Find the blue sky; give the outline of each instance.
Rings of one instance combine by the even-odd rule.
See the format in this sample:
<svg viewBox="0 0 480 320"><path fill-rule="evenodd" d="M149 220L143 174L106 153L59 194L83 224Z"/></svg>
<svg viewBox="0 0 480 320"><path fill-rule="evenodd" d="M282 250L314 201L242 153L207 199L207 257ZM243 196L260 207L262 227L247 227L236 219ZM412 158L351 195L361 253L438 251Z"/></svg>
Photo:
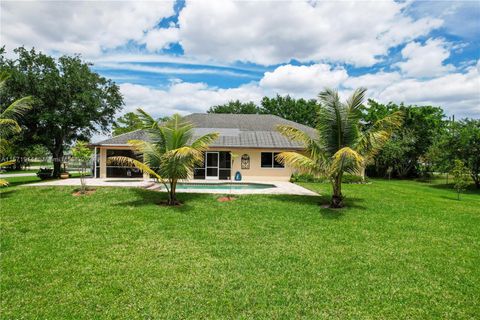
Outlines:
<svg viewBox="0 0 480 320"><path fill-rule="evenodd" d="M336 87L344 97L357 86L367 87L369 96L379 101L443 106L447 115L480 117L480 2L476 1L270 1L76 1L72 2L52 1L1 1L1 39L9 51L20 45L31 46L54 55L79 53L94 64L94 70L118 83L125 98L125 112L141 107L157 116L175 113L203 112L213 105L237 99L258 102L264 95L289 94L295 97L313 98L325 87Z"/></svg>

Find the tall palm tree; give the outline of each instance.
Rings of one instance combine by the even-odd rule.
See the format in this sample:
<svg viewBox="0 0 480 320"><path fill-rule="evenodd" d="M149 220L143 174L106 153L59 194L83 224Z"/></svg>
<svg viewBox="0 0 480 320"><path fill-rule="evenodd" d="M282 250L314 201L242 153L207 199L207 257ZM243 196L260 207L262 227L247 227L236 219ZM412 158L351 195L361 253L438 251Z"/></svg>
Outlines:
<svg viewBox="0 0 480 320"><path fill-rule="evenodd" d="M143 162L129 157L118 156L109 158L109 161L128 166L132 166L156 178L165 185L168 195L168 205L177 205L176 189L178 180L188 178L193 170L194 166L203 162L204 153L212 142L218 138L218 133L209 133L193 140L193 125L185 120L177 114L167 121L163 122L157 120L141 109L137 109L139 115L152 141L131 140L128 142L134 149L139 154L143 155Z"/></svg>
<svg viewBox="0 0 480 320"><path fill-rule="evenodd" d="M6 107L0 114L0 156L3 157L5 153L8 143L7 136L11 134L17 133L21 131L20 125L18 124L18 120L30 109L33 101L32 97L28 96L29 97L24 97L15 101ZM10 75L6 72L0 72L0 91L4 91L3 90L6 84L6 82ZM15 160L8 160L0 163L0 167L3 167L11 165L15 163ZM9 184L5 179L0 179L0 186L5 186Z"/></svg>
<svg viewBox="0 0 480 320"><path fill-rule="evenodd" d="M332 195L330 207L339 208L344 206L342 190L342 178L344 173L360 175L362 169L365 165L365 159L374 156L374 149L378 152L379 142L388 139L388 134L380 124L362 133L360 122L361 115L360 108L364 100L366 89L359 88L342 104L336 90L326 89L319 94L321 106L318 116L317 134L313 137L292 126L284 125L278 127L279 132L291 139L302 143L306 149L302 152L282 152L277 156L277 160L302 172L320 176L328 177L332 185Z"/></svg>

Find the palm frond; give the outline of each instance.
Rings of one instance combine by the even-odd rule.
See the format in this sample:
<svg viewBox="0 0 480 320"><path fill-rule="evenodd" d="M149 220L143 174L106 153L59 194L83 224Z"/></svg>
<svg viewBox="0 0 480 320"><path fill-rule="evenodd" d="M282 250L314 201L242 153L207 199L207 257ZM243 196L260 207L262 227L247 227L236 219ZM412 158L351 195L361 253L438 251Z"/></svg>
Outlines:
<svg viewBox="0 0 480 320"><path fill-rule="evenodd" d="M288 125L278 125L277 130L284 136L293 141L299 142L303 145L305 149L313 158L317 158L325 153L323 146L319 142L312 138L305 132L295 127Z"/></svg>
<svg viewBox="0 0 480 320"><path fill-rule="evenodd" d="M12 119L8 119L6 118L4 119L0 118L0 133L3 137L4 136L10 133L16 133L21 131L21 128L16 120Z"/></svg>
<svg viewBox="0 0 480 320"><path fill-rule="evenodd" d="M276 160L280 162L281 164L290 166L291 167L302 173L317 175L321 175L325 173L325 169L322 164L307 156L308 155L301 154L297 152L282 152L276 156Z"/></svg>
<svg viewBox="0 0 480 320"><path fill-rule="evenodd" d="M349 147L344 147L336 152L333 156L330 168L330 174L333 175L338 172L346 171L347 172L358 175L363 162L363 157L356 151Z"/></svg>
<svg viewBox="0 0 480 320"><path fill-rule="evenodd" d="M31 109L33 103L33 99L31 96L27 96L19 99L15 101L11 104L1 113L0 118L3 119L10 119L17 120L23 116L24 116L27 111Z"/></svg>
<svg viewBox="0 0 480 320"><path fill-rule="evenodd" d="M202 162L203 160L203 154L200 150L193 148L189 146L185 146L180 148L166 152L164 156L166 158L173 158L182 162L177 165L184 165L191 162L195 163Z"/></svg>
<svg viewBox="0 0 480 320"><path fill-rule="evenodd" d="M2 167L9 166L15 164L16 160L10 160L0 163L0 167Z"/></svg>
<svg viewBox="0 0 480 320"><path fill-rule="evenodd" d="M9 182L3 179L0 179L0 187L8 186L9 184Z"/></svg>
<svg viewBox="0 0 480 320"><path fill-rule="evenodd" d="M163 180L161 176L159 175L152 169L147 165L143 163L142 162L132 158L123 156L113 156L115 157L110 157L107 159L107 163L113 163L118 164L122 166L127 166L134 167L138 169L142 172L148 173L149 174L153 176L159 180Z"/></svg>
<svg viewBox="0 0 480 320"><path fill-rule="evenodd" d="M155 119L142 109L138 107L137 112L139 117L142 122L144 127L147 128L152 128L158 125L158 123Z"/></svg>
<svg viewBox="0 0 480 320"><path fill-rule="evenodd" d="M219 133L213 132L214 133L209 133L202 136L198 138L194 141L191 143L191 147L200 151L206 151L211 143L212 143L219 137Z"/></svg>

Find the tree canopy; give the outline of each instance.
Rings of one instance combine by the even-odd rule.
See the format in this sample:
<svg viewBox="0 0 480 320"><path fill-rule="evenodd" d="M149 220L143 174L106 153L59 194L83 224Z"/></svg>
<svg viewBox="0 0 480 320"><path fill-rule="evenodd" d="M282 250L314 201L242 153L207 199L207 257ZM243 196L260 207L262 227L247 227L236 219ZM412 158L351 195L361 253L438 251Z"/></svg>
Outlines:
<svg viewBox="0 0 480 320"><path fill-rule="evenodd" d="M44 54L33 49L29 50L21 47L14 50L17 58L7 58L4 49L0 49L0 68L9 72L11 76L6 83L5 90L7 104L16 99L26 96L33 96L32 110L25 115L23 122L28 129L22 131L22 137L17 142L19 146L38 144L45 146L50 152L54 160L54 176L60 174L60 167L66 146L78 139L87 141L94 132L107 132L116 112L123 107L123 98L117 85L113 82L102 77L90 69L91 64L82 61L80 56L63 56L56 58Z"/></svg>
<svg viewBox="0 0 480 320"><path fill-rule="evenodd" d="M277 94L277 96L272 98L266 97L263 98L259 107L253 102L242 103L238 100L229 102L225 104L211 107L207 112L212 113L246 114L270 114L279 116L285 119L309 126L315 127L317 122L317 115L319 110L319 106L315 99L306 100L304 99L296 99L289 96L281 96Z"/></svg>
<svg viewBox="0 0 480 320"><path fill-rule="evenodd" d="M143 124L141 120L137 114L133 112L129 112L124 115L118 118L115 121L112 125L112 135L115 136L133 131L139 129L143 128Z"/></svg>

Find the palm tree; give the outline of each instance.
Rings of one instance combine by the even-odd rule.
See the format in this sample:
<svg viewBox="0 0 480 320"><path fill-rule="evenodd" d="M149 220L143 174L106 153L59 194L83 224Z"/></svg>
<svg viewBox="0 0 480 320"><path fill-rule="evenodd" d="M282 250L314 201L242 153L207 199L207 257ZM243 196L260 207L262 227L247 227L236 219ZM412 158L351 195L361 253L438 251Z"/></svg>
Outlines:
<svg viewBox="0 0 480 320"><path fill-rule="evenodd" d="M359 175L366 162L366 159L371 159L379 149L380 141L386 140L388 135L383 126L379 124L362 133L360 122L361 114L360 109L364 100L366 89L359 88L342 104L336 90L326 89L319 94L321 106L318 116L317 134L312 137L301 130L291 126L285 125L278 127L279 132L291 139L302 143L306 149L302 152L282 152L277 156L277 160L302 172L315 175L328 177L332 185L333 192L330 207L335 208L343 207L342 178L344 173Z"/></svg>
<svg viewBox="0 0 480 320"><path fill-rule="evenodd" d="M165 187L168 193L168 205L175 205L179 203L176 197L176 188L179 179L187 179L195 166L203 162L204 154L208 147L214 140L218 138L218 133L209 133L193 140L193 125L185 120L177 114L165 122L157 120L141 109L137 110L145 128L151 138L151 142L136 140L130 140L129 143L137 153L143 155L143 162L129 157L118 156L109 158L109 161L118 163L127 166L132 166L158 179Z"/></svg>
<svg viewBox="0 0 480 320"><path fill-rule="evenodd" d="M0 156L4 157L8 143L6 136L16 133L20 132L21 128L17 122L31 107L33 101L32 97L25 97L15 101L6 107L0 114ZM6 82L10 75L6 72L0 72L0 92L4 89ZM8 161L0 162L0 167L3 167L11 165L15 163L15 160ZM0 186L5 186L9 184L5 179L0 179Z"/></svg>

